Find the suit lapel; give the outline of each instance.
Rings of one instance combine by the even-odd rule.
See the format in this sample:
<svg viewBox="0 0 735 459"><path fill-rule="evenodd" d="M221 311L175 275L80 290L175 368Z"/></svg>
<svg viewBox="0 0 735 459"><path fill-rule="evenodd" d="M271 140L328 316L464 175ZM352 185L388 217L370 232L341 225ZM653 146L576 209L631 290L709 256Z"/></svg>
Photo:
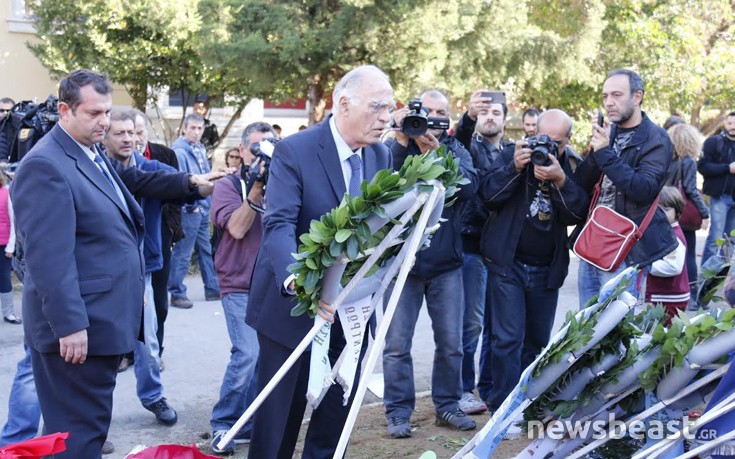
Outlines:
<svg viewBox="0 0 735 459"><path fill-rule="evenodd" d="M321 129L320 148L317 154L333 191L337 201L340 202L346 191L346 187L344 182L344 178L335 142L332 136L328 119L322 123Z"/></svg>
<svg viewBox="0 0 735 459"><path fill-rule="evenodd" d="M59 127L55 127L50 134L61 146L66 155L75 160L78 169L84 177L85 177L109 199L115 204L123 215L132 223L125 209L120 201L113 187L105 177L97 166L71 137ZM108 168L112 169L108 162Z"/></svg>

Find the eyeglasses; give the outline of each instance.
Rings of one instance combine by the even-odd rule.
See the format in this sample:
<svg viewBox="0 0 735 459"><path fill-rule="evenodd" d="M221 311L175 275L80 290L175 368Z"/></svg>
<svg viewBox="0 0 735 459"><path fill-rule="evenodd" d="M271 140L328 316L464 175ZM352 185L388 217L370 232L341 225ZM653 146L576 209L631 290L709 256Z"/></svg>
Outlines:
<svg viewBox="0 0 735 459"><path fill-rule="evenodd" d="M12 110L8 109L0 109L0 113L8 113Z"/></svg>
<svg viewBox="0 0 735 459"><path fill-rule="evenodd" d="M372 113L377 114L387 110L389 113L394 111L396 108L395 102L372 102L367 106Z"/></svg>

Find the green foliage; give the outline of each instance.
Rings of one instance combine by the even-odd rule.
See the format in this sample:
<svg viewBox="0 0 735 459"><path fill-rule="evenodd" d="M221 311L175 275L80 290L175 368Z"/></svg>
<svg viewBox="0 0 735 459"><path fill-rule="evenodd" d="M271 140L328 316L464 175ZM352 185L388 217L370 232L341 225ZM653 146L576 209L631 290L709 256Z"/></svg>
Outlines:
<svg viewBox="0 0 735 459"><path fill-rule="evenodd" d="M90 0L83 1L27 0L36 17L36 28L41 42L28 46L42 63L56 77L78 68L87 68L107 73L113 81L125 85L137 107L142 108L149 97L148 88L177 87L196 88L204 73L196 49L196 40L200 25L196 0L182 3L176 0Z"/></svg>
<svg viewBox="0 0 735 459"><path fill-rule="evenodd" d="M661 346L661 351L659 356L652 365L639 376L643 389L647 391L653 390L662 377L672 368L684 364L684 358L693 347L715 337L721 333L731 331L735 323L735 309L728 309L723 312L716 308L692 320L682 310L677 317L673 318L669 327L665 328L660 323L653 332L652 346Z"/></svg>
<svg viewBox="0 0 735 459"><path fill-rule="evenodd" d="M295 286L297 305L291 310L291 315L296 316L307 312L312 318L317 314L322 288L321 281L327 268L333 265L342 253L350 260L341 284L346 285L365 260L363 256L366 250L377 246L391 228L390 223L372 235L365 219L374 214L386 216L382 206L401 197L416 185L429 180L439 179L445 187L445 196L447 200L456 192L458 186L468 181L459 174L458 164L443 145L437 151L408 157L398 173L388 169L378 171L370 183L364 180L361 186L362 196L354 197L345 194L340 205L321 217L319 221L312 221L309 232L300 236L301 245L294 257L296 261L287 268L296 275ZM400 250L400 244L389 248L379 261L384 262ZM379 267L379 263L370 271L370 275Z"/></svg>

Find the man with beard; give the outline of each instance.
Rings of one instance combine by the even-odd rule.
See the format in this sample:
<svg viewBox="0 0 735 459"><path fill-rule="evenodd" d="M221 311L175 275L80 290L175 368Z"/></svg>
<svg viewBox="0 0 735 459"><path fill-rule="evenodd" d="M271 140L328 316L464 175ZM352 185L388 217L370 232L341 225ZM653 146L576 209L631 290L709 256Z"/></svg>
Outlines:
<svg viewBox="0 0 735 459"><path fill-rule="evenodd" d="M673 148L666 131L653 123L641 109L645 89L643 81L637 73L627 69L617 69L609 72L603 86L602 96L604 107L612 124L608 126L600 126L595 123L592 127L591 151L586 159L576 170L575 179L590 195L597 182L601 180L599 197L595 205L609 207L640 225L664 184L673 153ZM678 243L665 214L659 207L645 231L618 269L609 272L601 270L584 260L580 260L578 279L579 299L581 308L599 292L600 287L627 267L634 265L645 267L674 250ZM643 269L637 281L630 282L629 291L637 297L647 270Z"/></svg>
<svg viewBox="0 0 735 459"><path fill-rule="evenodd" d="M539 112L533 108L529 108L524 111L522 117L523 128L525 135L524 139L535 136L537 132L537 124L539 116Z"/></svg>
<svg viewBox="0 0 735 459"><path fill-rule="evenodd" d="M444 209L442 218L446 220L432 237L430 247L417 254L416 262L407 279L387 334L383 360L385 387L384 397L389 435L394 438L411 437L410 419L415 407L415 395L411 354L411 345L419 313L425 297L428 312L431 319L436 347L432 376L432 398L436 412L435 424L463 431L476 429L476 423L459 408L462 391L460 372L462 364L462 311L463 307L461 221L458 204ZM396 140L390 144L395 169L399 169L408 157L437 149L442 144L453 154L459 165L460 173L470 181L459 190L459 203L476 195L477 179L470 156L460 143L441 129L433 129L412 138L400 131L396 131ZM449 100L438 90L428 90L419 97L428 117L449 117ZM392 114L396 124L400 126L409 109L404 108ZM386 292L385 301L391 296Z"/></svg>
<svg viewBox="0 0 735 459"><path fill-rule="evenodd" d="M735 145L735 110L726 116L723 131L708 138L705 142L703 148L703 155L698 164L698 170L704 178L703 193L710 196L710 226L702 258L702 265L717 251L716 240L730 234L735 227L735 202L734 198L735 190Z"/></svg>
<svg viewBox="0 0 735 459"><path fill-rule="evenodd" d="M480 241L482 229L486 221L494 216L482 202L477 194L462 204L462 240L464 264L462 269L465 303L462 340L463 344L462 379L463 393L459 406L466 414L477 414L486 411L486 405L476 399L474 393L476 377L474 357L482 331L482 347L479 365L479 379L477 387L480 398L485 401L490 399L492 387L489 352L491 346L490 319L490 305L486 302L487 271L480 250ZM491 98L481 96L488 89L478 89L471 97L468 110L461 119L456 130L456 138L462 142L469 151L479 180L485 176L494 160L505 150L513 152L515 144L502 141L507 115L507 107L505 103L493 103Z"/></svg>

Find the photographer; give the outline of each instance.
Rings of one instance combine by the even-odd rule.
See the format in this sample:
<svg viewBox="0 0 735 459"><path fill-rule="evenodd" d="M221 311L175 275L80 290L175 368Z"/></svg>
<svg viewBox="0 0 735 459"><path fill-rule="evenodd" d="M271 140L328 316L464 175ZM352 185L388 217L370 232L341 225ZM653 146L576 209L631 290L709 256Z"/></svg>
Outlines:
<svg viewBox="0 0 735 459"><path fill-rule="evenodd" d="M217 183L212 198L211 219L215 232L222 233L214 253L214 263L222 297L222 306L231 343L230 361L223 377L219 400L215 405L212 412L211 425L213 433L211 446L214 454L234 454L234 441L221 448L216 446L238 418L248 407L256 393L255 386L257 382L255 376L259 346L256 331L245 322L250 290L250 281L263 233L261 215L249 205L248 200L257 205L262 204L265 184L263 180L255 180L250 188L245 178L249 167L261 167L251 153L253 145L275 138L275 132L269 124L262 122L248 124L244 130L239 147L239 153L242 160L241 173L229 176ZM236 441L250 437L250 424L236 436Z"/></svg>
<svg viewBox="0 0 735 459"><path fill-rule="evenodd" d="M386 415L388 422L388 434L394 438L411 437L410 419L415 403L411 351L411 343L420 309L425 297L429 315L432 321L436 346L432 380L432 397L436 411L436 424L464 431L475 429L476 425L458 406L462 393L461 375L462 355L462 313L464 306L462 282L462 243L460 237L461 224L459 206L455 205L444 209L442 218L446 220L432 237L430 247L417 254L416 262L407 279L387 335L383 359ZM399 169L409 155L421 154L444 145L458 160L461 174L471 182L461 187L458 196L459 200L469 199L476 194L477 178L470 155L461 143L436 126L448 126L449 100L438 90L428 90L421 95L419 104L413 101L406 107L393 113L393 119L396 125L401 127L390 146L395 169ZM430 129L422 133L415 127L421 124L421 116ZM391 293L386 293L386 301ZM412 136L406 134L407 129Z"/></svg>
<svg viewBox="0 0 735 459"><path fill-rule="evenodd" d="M517 142L514 152L503 151L489 172L481 179L479 194L489 208L497 212L496 218L489 220L483 229L481 248L488 271L487 301L490 305L492 344L490 352L490 363L493 385L488 409L496 411L518 381L522 371L536 356L548 342L555 315L559 290L568 272L567 227L584 221L589 201L585 192L571 179L572 171L565 149L571 137L573 121L564 111L553 109L541 114L538 120L539 137Z"/></svg>

